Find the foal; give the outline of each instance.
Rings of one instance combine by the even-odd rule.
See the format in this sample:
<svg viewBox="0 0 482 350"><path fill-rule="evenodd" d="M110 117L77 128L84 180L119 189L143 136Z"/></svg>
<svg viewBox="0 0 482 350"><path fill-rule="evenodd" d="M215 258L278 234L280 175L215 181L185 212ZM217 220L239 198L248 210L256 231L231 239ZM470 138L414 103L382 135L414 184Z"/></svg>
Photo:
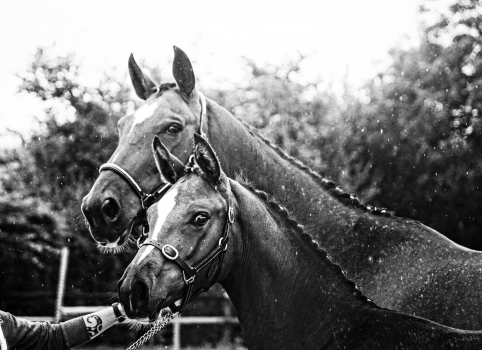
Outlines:
<svg viewBox="0 0 482 350"><path fill-rule="evenodd" d="M267 198L265 194L226 177L213 150L204 139L196 134L194 155L181 173L181 163L172 156L157 138L153 142L155 158L163 180L173 185L162 199L147 211L151 232L119 282L120 299L129 318L157 318L161 309L167 306L180 312L196 293L219 283L225 288L236 310L246 343L250 349L482 349L482 332L464 331L446 327L427 320L378 307L363 295L344 274L289 215L286 210Z"/></svg>

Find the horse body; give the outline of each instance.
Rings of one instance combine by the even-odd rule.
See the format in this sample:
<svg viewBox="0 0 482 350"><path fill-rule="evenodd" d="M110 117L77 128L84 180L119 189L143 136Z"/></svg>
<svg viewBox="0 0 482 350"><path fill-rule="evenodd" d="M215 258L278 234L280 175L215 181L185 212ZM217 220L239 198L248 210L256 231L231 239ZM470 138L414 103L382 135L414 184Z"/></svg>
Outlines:
<svg viewBox="0 0 482 350"><path fill-rule="evenodd" d="M207 280L209 285L219 282L225 288L236 310L246 343L250 349L454 349L480 349L482 345L482 332L457 330L420 318L380 308L364 296L354 283L347 278L339 266L334 264L297 222L291 219L286 210L268 199L265 193L244 186L221 175L214 182L208 172L214 168L197 159L204 157L202 150L197 154L196 163L188 168L200 167L202 171L194 170L181 178L164 198L150 209L149 224L152 229L148 238L159 243L157 250L150 245L142 246L119 283L120 298L129 317L133 318L156 313L160 308L169 306L183 294L184 285L181 270L161 253L164 243L178 248L178 253L191 267L210 251L221 236L226 218L226 205L235 208L226 256L220 260L214 261L206 273L195 277ZM201 224L193 224L192 218L208 218Z"/></svg>
<svg viewBox="0 0 482 350"><path fill-rule="evenodd" d="M413 314L450 326L465 329L482 329L482 311L472 306L482 304L482 253L470 250L453 243L437 232L411 220L386 216L381 210L373 210L360 204L355 198L349 196L273 145L213 101L207 99L207 116L204 126L207 136L216 150L225 173L232 178L241 173L258 188L271 194L287 207L325 248L337 264L347 270L349 276L380 306ZM134 116L125 118L121 127L121 141L111 160L126 169L148 190L159 185L154 164L150 159L149 142L157 134L172 153L184 162L191 152L191 138L193 133L201 128L198 116L200 112L199 97L193 85L187 90L183 82L178 81L179 89L166 86L147 98L146 104L158 103L160 107L156 109L152 117L136 124ZM136 220L136 214L140 207L139 202L127 184L115 174L103 172L84 201L83 210L89 222L92 235L100 241L118 243L123 241ZM104 218L96 216L105 209L110 198L115 199L118 211L111 217ZM183 127L179 133L171 135L163 131L174 121ZM190 69L179 66L175 57L175 71ZM135 86L140 84L133 78Z"/></svg>
<svg viewBox="0 0 482 350"><path fill-rule="evenodd" d="M241 235L249 244L247 258L249 262L243 278L236 278L241 274L238 269L233 274L233 279L223 284L237 312L249 349L479 349L482 345L482 333L455 330L424 319L380 308L365 298L345 276L338 266L332 264L324 251L317 249L307 236L303 237L300 229L286 224L286 220L273 210L267 212L265 204L254 202L241 186L231 183L231 187L238 201L240 225L249 236ZM242 242L235 249L244 250Z"/></svg>
<svg viewBox="0 0 482 350"><path fill-rule="evenodd" d="M274 196L311 232L313 236L358 285L380 306L419 316L453 327L464 329L482 329L482 313L475 310L470 306L482 302L482 254L458 245L439 233L417 222L403 218L372 214L346 201L347 197L339 197L323 187L323 179L292 159L232 116L220 106L208 99L208 136L229 178L241 174L258 188Z"/></svg>

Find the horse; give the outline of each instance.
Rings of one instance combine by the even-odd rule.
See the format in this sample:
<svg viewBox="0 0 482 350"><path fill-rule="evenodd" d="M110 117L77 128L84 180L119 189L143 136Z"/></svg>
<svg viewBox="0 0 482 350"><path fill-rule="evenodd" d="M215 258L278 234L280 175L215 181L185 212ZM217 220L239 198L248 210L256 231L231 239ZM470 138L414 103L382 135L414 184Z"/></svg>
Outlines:
<svg viewBox="0 0 482 350"><path fill-rule="evenodd" d="M236 310L247 346L252 349L480 349L482 345L482 332L457 330L417 317L381 308L367 298L318 245L306 231L280 206L263 192L230 179L224 174L214 151L201 136L196 136L194 156L183 171L176 171L173 164L181 164L156 137L153 146L161 177L172 186L161 200L148 209L148 222L152 229L119 282L119 296L128 317L156 319L163 307L177 307L176 300L181 300L180 312L198 291L206 290L216 283L220 283L228 294Z"/></svg>
<svg viewBox="0 0 482 350"><path fill-rule="evenodd" d="M183 51L174 47L173 73L176 83L157 84L143 73L131 55L129 59L129 70L135 91L145 102L134 114L123 117L118 123L119 145L107 163L101 167L101 172L90 191L83 200L82 209L92 236L104 250L122 251L140 227L145 227L146 209L164 193L166 184L159 180L157 169L149 154L153 137L158 136L172 154L185 164L192 152L191 144L194 132L202 133L218 151L219 158L227 175L233 179L240 173L252 182L255 187L274 196L304 225L333 258L335 262L346 270L349 277L364 289L364 293L380 306L423 317L442 324L463 329L482 329L482 309L472 307L482 303L482 254L456 244L434 230L416 221L394 216L384 210L363 204L354 196L344 192L338 187L283 151L196 89L194 72L189 59Z"/></svg>

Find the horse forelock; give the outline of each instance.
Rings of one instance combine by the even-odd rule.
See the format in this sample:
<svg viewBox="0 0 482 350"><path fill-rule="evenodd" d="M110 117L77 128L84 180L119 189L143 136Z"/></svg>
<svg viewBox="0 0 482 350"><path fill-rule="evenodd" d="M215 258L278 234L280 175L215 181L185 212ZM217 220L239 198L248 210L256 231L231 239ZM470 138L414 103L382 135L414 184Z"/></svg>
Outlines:
<svg viewBox="0 0 482 350"><path fill-rule="evenodd" d="M334 273L342 277L344 282L357 298L359 300L369 304L372 306L377 306L370 299L365 296L355 282L348 278L345 271L337 264L333 262L332 258L319 244L310 234L306 232L304 227L293 217L285 207L281 205L271 196L265 192L255 188L242 177L237 177L238 183L257 197L265 206L271 214L279 218L284 225L285 228L293 232L321 259L327 262L329 268L333 269Z"/></svg>
<svg viewBox="0 0 482 350"><path fill-rule="evenodd" d="M184 178L190 174L195 173L206 181L214 188L218 191L228 193L230 189L229 181L225 173L220 169L219 170L221 174L219 181L215 184L210 181L204 172L194 159L194 154L189 159L187 164L185 166L180 178Z"/></svg>
<svg viewBox="0 0 482 350"><path fill-rule="evenodd" d="M159 85L158 90L155 97L159 97L165 92L171 90L176 90L174 89L178 86L177 85L176 83L161 83L163 84Z"/></svg>
<svg viewBox="0 0 482 350"><path fill-rule="evenodd" d="M161 83L163 84L159 85L158 90L155 96L155 98L161 97L165 92L170 91L174 92L185 102L189 105L190 103L189 98L181 91L176 83Z"/></svg>

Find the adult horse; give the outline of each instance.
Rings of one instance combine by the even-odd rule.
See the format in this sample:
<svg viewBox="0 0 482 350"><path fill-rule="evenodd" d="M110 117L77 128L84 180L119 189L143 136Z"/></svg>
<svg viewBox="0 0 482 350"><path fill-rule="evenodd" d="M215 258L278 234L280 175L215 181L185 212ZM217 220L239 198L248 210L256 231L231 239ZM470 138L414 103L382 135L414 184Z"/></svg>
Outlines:
<svg viewBox="0 0 482 350"><path fill-rule="evenodd" d="M178 298L183 300L181 307L188 302L192 291L208 288L218 281L225 288L237 312L246 343L250 349L438 349L482 349L482 332L457 330L420 318L380 308L368 300L317 245L287 213L285 209L268 200L266 194L245 187L225 176L213 150L202 137L196 137L195 154L183 174L170 165L177 162L156 138L154 144L158 164L164 179L173 185L163 198L147 211L151 232L119 282L119 295L128 317L157 319L160 309L172 306Z"/></svg>
<svg viewBox="0 0 482 350"><path fill-rule="evenodd" d="M198 131L204 132L212 145L216 148L226 174L232 178L241 172L255 187L274 196L307 228L340 266L347 270L348 276L364 289L365 294L384 307L420 316L450 326L463 329L482 329L482 309L473 306L482 304L482 254L457 245L437 232L415 221L390 216L382 211L362 204L354 197L349 195L279 149L214 102L205 98L195 88L195 79L191 64L185 53L175 47L173 71L177 85L168 83L157 85L141 71L131 55L129 62L129 69L136 94L147 101L133 115L122 118L118 123L120 141L118 146L89 193L84 199L82 208L92 235L104 247L124 247L133 228L145 220L145 212L138 198L140 192L147 206L152 198L144 194L163 188L149 150L152 138L157 135L170 151L185 164L190 154L193 134Z"/></svg>

